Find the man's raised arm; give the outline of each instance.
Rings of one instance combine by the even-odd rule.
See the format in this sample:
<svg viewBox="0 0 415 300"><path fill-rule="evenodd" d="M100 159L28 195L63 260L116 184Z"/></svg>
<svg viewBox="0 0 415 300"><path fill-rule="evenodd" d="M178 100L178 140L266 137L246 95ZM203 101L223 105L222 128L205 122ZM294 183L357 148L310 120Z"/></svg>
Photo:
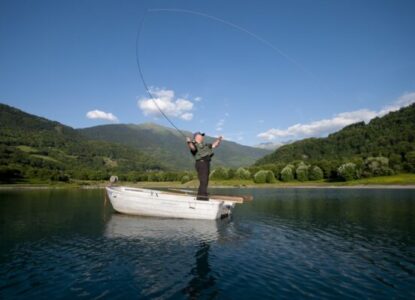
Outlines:
<svg viewBox="0 0 415 300"><path fill-rule="evenodd" d="M220 136L212 143L212 148L217 148L220 144L223 138L224 137Z"/></svg>

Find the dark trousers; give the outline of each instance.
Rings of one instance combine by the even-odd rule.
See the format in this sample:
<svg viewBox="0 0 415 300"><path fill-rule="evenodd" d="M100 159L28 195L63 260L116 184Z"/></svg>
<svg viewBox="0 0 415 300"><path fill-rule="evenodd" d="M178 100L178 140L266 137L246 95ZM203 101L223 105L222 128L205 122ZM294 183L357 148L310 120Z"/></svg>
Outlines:
<svg viewBox="0 0 415 300"><path fill-rule="evenodd" d="M199 187L197 195L197 200L209 200L207 191L209 179L210 169L210 160L202 159L201 160L197 160L195 166L198 174L199 184L200 182Z"/></svg>

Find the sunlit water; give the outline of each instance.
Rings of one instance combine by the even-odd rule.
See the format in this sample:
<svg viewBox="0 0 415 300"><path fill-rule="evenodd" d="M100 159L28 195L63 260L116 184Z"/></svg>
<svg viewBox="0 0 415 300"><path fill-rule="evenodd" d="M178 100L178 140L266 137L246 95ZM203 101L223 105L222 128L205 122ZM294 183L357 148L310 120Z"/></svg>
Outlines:
<svg viewBox="0 0 415 300"><path fill-rule="evenodd" d="M360 299L364 298L385 299L415 299L415 190L371 190L273 189L241 190L222 190L221 193L248 193L254 195L255 201L237 207L232 218L219 221L184 220L132 217L113 213L110 203L104 202L104 190L0 191L0 299L25 298L35 299L46 298L147 298L258 299L262 298L283 299L313 298L318 299Z"/></svg>

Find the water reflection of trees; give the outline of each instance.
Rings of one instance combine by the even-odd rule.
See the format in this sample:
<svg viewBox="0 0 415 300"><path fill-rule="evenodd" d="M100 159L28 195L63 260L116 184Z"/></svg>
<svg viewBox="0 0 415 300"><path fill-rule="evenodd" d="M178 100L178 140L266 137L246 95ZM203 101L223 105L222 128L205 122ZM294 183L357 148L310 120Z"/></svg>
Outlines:
<svg viewBox="0 0 415 300"><path fill-rule="evenodd" d="M268 190L258 191L255 195L255 201L249 206L244 206L239 212L253 217L272 222L278 222L285 225L293 224L293 225L311 229L316 228L325 228L329 226L341 235L347 235L351 227L365 233L400 232L415 231L415 204L412 200L413 192L406 190L392 190L346 189L342 190L336 189L289 189L285 190Z"/></svg>

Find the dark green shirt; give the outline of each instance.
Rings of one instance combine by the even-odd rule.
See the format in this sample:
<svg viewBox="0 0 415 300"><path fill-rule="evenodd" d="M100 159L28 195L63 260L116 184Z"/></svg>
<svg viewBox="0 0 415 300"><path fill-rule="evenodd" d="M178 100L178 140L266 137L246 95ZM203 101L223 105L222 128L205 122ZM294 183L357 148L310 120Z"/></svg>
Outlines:
<svg viewBox="0 0 415 300"><path fill-rule="evenodd" d="M204 158L209 158L214 155L213 154L212 144L199 143L195 142L192 144L195 146L196 150L192 151L192 153L194 156L196 160L198 160Z"/></svg>

